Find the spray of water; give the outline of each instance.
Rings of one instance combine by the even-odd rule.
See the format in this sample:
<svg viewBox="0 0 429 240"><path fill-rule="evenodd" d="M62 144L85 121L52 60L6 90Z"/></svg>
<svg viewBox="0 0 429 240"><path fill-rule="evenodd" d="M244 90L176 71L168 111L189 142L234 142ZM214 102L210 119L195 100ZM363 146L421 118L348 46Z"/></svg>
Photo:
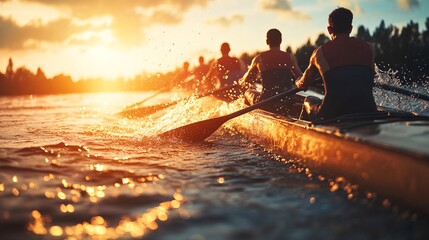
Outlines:
<svg viewBox="0 0 429 240"><path fill-rule="evenodd" d="M422 115L429 115L429 102L419 99L397 93L391 91L374 88L374 95L377 105L401 111L412 112ZM378 83L389 85L402 88L418 93L422 94L429 95L429 83L427 82L420 84L414 83L410 85L401 85L400 79L396 78L397 71L391 69L384 71L376 67L376 76L375 80L377 84Z"/></svg>

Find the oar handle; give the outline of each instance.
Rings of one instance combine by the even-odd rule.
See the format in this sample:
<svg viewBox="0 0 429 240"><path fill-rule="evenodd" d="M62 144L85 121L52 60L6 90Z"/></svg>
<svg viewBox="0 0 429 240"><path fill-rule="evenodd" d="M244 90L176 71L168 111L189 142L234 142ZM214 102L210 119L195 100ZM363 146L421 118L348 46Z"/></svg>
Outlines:
<svg viewBox="0 0 429 240"><path fill-rule="evenodd" d="M262 107L277 100L279 100L291 95L295 94L302 90L297 88L293 88L289 90L288 90L276 95L256 103L250 106L225 116L229 119L231 119L246 113ZM318 84L323 82L321 78L320 77L315 79L314 78L312 85Z"/></svg>
<svg viewBox="0 0 429 240"><path fill-rule="evenodd" d="M198 95L194 95L167 103L163 103L155 105L149 106L145 106L137 108L133 108L136 106L140 105L144 100L141 102L139 102L129 106L124 110L117 114L119 114L124 115L128 117L143 117L154 113L158 111L174 105L182 101L188 100L194 97L199 98L200 98L214 94L232 89L236 87L239 87L239 85L231 85L216 90L212 90ZM155 94L159 94L161 92L159 92ZM154 95L150 96L153 97Z"/></svg>
<svg viewBox="0 0 429 240"><path fill-rule="evenodd" d="M256 103L250 106L237 111L228 115L228 119L231 119L246 113L262 107L277 100L279 100L290 95L295 94L301 90L297 88L293 88L293 89L288 90L276 95L259 102Z"/></svg>

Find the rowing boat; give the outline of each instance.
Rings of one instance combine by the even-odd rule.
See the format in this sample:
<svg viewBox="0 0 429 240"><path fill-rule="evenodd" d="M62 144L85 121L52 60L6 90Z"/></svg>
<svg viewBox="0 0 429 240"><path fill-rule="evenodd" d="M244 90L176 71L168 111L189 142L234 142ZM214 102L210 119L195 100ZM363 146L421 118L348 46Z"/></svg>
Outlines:
<svg viewBox="0 0 429 240"><path fill-rule="evenodd" d="M229 121L226 126L273 153L282 156L294 156L301 160L300 164L314 172L333 179L346 179L368 193L374 192L401 205L429 214L429 192L427 188L429 184L429 117L394 111L380 108L378 113L348 115L324 121L310 122L294 117L278 115L262 110L256 110L239 118ZM210 101L219 101L211 97Z"/></svg>

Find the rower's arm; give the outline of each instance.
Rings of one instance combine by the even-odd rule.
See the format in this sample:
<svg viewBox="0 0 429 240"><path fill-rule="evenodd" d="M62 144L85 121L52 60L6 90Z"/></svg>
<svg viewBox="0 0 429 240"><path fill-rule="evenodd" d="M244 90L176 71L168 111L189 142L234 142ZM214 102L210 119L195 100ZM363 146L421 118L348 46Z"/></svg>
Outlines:
<svg viewBox="0 0 429 240"><path fill-rule="evenodd" d="M258 54L253 60L250 67L243 77L239 80L239 84L244 87L245 87L256 82L259 70L258 69L257 65L260 58Z"/></svg>
<svg viewBox="0 0 429 240"><path fill-rule="evenodd" d="M305 71L302 77L295 83L298 89L305 90L310 86L312 85L314 81L318 76L318 69L316 66L316 53L317 49L316 49L311 56L309 65Z"/></svg>

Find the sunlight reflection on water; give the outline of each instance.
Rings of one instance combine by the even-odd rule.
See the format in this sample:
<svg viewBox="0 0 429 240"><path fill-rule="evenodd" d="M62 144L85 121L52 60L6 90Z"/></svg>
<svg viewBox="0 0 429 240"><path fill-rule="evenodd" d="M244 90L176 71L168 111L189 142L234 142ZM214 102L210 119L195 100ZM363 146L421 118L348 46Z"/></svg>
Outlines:
<svg viewBox="0 0 429 240"><path fill-rule="evenodd" d="M380 208L376 203L376 193L359 193L358 188L341 177L330 179L321 176L298 164L300 160L282 156L272 156L233 132L219 130L210 140L200 144L177 143L174 139L162 141L154 136L161 132L186 124L229 113L243 107L242 99L230 105L192 99L142 119L127 119L115 115L124 105L143 99L142 93L119 93L115 94L74 94L66 95L0 98L1 118L0 155L0 236L5 239L16 239L28 237L83 239L132 239L136 238L161 239L188 239L192 238L219 239L282 239L286 238L305 239L318 238L333 239L336 232L344 232L365 238L379 236L413 236L420 237L429 236L425 231L426 221L417 222L422 217L410 213L404 218L394 218L386 209L392 207L388 201ZM245 115L232 121L252 121L252 116ZM169 95L163 95L160 99L169 100ZM157 103L149 100L148 105ZM410 233L412 227L418 230Z"/></svg>

